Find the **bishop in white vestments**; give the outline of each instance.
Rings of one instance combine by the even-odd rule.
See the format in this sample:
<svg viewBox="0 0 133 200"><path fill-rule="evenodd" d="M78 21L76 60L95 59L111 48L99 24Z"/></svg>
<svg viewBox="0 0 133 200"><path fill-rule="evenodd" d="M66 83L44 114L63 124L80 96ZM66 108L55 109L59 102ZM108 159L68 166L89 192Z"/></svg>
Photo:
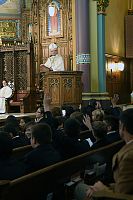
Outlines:
<svg viewBox="0 0 133 200"><path fill-rule="evenodd" d="M56 44L55 43L51 43L49 46L50 57L48 58L45 64L41 64L40 66L41 68L41 72L45 71L45 68L47 68L51 71L64 71L64 61L61 55L58 54L58 50L57 50L58 48Z"/></svg>

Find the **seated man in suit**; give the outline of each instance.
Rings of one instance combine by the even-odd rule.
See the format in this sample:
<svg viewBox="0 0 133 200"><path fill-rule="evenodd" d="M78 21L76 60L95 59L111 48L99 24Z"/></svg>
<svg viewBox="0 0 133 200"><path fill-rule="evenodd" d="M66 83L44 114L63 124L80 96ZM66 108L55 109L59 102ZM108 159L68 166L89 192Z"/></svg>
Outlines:
<svg viewBox="0 0 133 200"><path fill-rule="evenodd" d="M58 152L56 151L52 145L52 132L50 127L46 124L35 124L37 125L33 125L31 129L31 144L33 148L33 150L27 154L25 156L25 160L24 160L26 172L27 173L38 170L42 168L46 167L60 161L60 156Z"/></svg>
<svg viewBox="0 0 133 200"><path fill-rule="evenodd" d="M49 46L50 57L48 58L45 64L41 64L40 66L40 70L41 72L52 71L64 71L64 62L62 56L58 54L58 48L56 44L55 43L51 43Z"/></svg>
<svg viewBox="0 0 133 200"><path fill-rule="evenodd" d="M133 120L133 110L132 108L126 110L122 112L120 118L119 133L121 137L125 142L126 144L121 148L119 152L114 155L113 160L112 168L114 176L115 184L114 182L114 187L113 191L125 194L133 194L133 175L132 171L133 161L133 124L132 126ZM104 190L105 191L110 193L111 189L105 185L100 181L97 181L93 186L89 186L85 184L80 183L77 187L75 191L76 195L76 199L79 200L85 199L85 196L88 200L91 199L94 192L101 191L103 195Z"/></svg>
<svg viewBox="0 0 133 200"><path fill-rule="evenodd" d="M5 113L6 111L5 99L9 98L9 96L10 98L12 94L12 90L8 85L7 79L6 81L5 78L2 82L3 87L0 89L0 113Z"/></svg>

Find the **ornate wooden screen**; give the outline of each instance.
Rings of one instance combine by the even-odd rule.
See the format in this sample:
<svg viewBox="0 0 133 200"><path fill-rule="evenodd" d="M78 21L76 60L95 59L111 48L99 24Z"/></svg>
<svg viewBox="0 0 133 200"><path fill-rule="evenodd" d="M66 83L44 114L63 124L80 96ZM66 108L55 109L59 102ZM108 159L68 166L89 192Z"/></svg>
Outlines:
<svg viewBox="0 0 133 200"><path fill-rule="evenodd" d="M24 77L27 77L27 52L24 50L20 51L16 51L15 54L15 82L18 84L15 84L16 88L16 90L26 90L27 88L27 78Z"/></svg>
<svg viewBox="0 0 133 200"><path fill-rule="evenodd" d="M34 90L34 85L35 87L34 81L35 77L34 76L35 73L34 68L31 64L32 64L31 58L32 54L30 44L18 44L20 45L5 46L1 46L0 51L0 82L2 82L2 79L6 78L7 80L12 82L14 83L14 87L16 91L21 90Z"/></svg>

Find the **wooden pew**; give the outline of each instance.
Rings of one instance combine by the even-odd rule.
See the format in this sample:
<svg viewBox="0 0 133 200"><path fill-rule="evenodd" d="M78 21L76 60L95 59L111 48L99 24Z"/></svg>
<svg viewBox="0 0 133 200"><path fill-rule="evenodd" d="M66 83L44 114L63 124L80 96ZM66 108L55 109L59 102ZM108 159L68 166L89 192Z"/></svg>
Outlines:
<svg viewBox="0 0 133 200"><path fill-rule="evenodd" d="M21 160L21 157L22 159L24 155L32 150L32 146L31 145L27 145L25 146L24 146L13 149L12 156L12 157L16 159Z"/></svg>
<svg viewBox="0 0 133 200"><path fill-rule="evenodd" d="M88 152L85 153L75 157L55 164L37 171L11 181L2 183L2 180L0 183L0 200L12 200L10 199L17 200L26 200L24 199L33 200L39 200L43 199L44 200L44 194L46 194L54 191L58 184L63 182L74 175L75 174L80 172L85 169L85 168L88 163L89 156L100 151L107 151L112 148L112 146L116 145L121 143L123 141L119 141L102 148Z"/></svg>

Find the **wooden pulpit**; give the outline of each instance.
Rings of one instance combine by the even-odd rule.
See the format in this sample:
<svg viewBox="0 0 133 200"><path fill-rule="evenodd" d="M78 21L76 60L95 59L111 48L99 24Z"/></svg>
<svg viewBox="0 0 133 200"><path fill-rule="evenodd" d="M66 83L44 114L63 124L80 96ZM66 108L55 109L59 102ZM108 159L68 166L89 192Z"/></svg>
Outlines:
<svg viewBox="0 0 133 200"><path fill-rule="evenodd" d="M52 107L56 106L69 105L77 105L81 104L82 100L82 81L81 79L82 75L82 71L60 71L56 72L51 71L49 72L45 72L43 76L43 87L44 93L48 93L47 92L51 95L52 99L51 105Z"/></svg>

